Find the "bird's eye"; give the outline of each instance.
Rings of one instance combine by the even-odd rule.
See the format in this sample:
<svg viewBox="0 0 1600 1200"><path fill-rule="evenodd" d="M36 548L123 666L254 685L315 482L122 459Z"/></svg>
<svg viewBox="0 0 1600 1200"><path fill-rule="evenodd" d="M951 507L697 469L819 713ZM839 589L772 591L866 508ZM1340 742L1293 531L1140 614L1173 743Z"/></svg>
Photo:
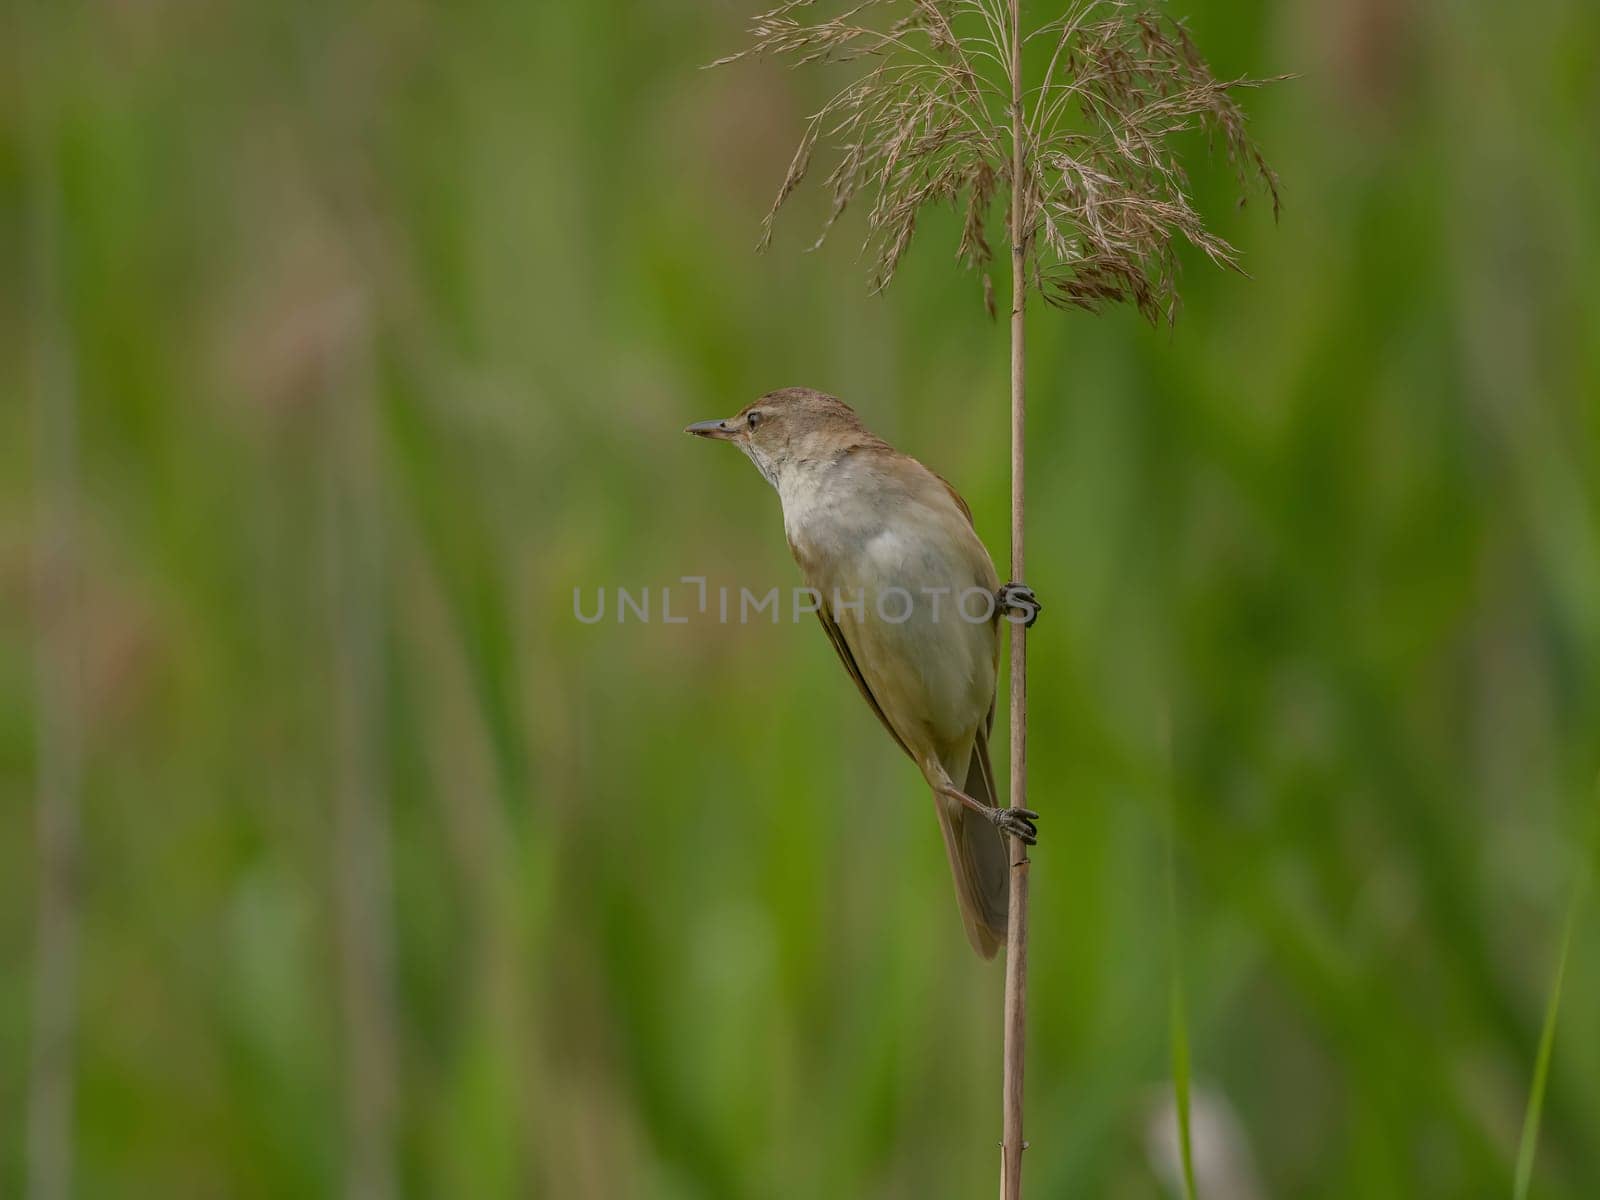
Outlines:
<svg viewBox="0 0 1600 1200"><path fill-rule="evenodd" d="M758 411L751 411L747 417L747 423L749 428L753 430L758 427L763 418L763 414Z"/></svg>

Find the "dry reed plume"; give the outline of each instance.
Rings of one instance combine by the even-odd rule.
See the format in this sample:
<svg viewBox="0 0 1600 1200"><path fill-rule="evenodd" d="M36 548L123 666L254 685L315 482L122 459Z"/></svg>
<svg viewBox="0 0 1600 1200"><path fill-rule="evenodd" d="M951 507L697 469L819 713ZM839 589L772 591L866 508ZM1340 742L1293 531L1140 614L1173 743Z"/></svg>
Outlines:
<svg viewBox="0 0 1600 1200"><path fill-rule="evenodd" d="M1268 81L1216 77L1182 24L1164 13L1115 0L1079 0L1063 15L1023 34L1025 46L1039 46L1037 83L1012 80L1008 22L1002 0L865 0L828 19L811 16L814 0L793 0L753 18L749 47L712 65L770 56L800 64L864 62L867 69L836 92L810 118L763 228L764 248L779 210L810 173L818 150L832 146L838 154L822 183L832 204L817 245L854 200L868 198L866 243L875 291L888 285L911 241L920 211L930 203L951 203L964 215L957 257L984 275L986 302L994 312L988 220L995 197L1013 184L1011 93L1021 83L1023 159L1020 199L1025 279L1051 304L1094 310L1118 301L1131 301L1148 320L1173 319L1178 298L1176 240L1181 237L1221 265L1238 269L1235 249L1204 226L1173 143L1180 134L1199 130L1222 149L1235 168L1242 191L1258 181L1278 211L1278 181L1250 138L1233 92Z"/></svg>

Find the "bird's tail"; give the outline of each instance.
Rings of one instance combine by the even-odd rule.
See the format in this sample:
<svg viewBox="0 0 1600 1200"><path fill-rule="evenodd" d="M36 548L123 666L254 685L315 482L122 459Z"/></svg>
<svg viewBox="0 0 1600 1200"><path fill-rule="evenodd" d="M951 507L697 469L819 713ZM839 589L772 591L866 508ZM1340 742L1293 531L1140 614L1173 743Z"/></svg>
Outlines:
<svg viewBox="0 0 1600 1200"><path fill-rule="evenodd" d="M935 801L967 936L974 949L986 960L993 957L1006 938L1009 897L1009 858L1004 838L995 826L957 801L936 795ZM987 729L979 727L963 791L989 807L996 805L994 779L987 746Z"/></svg>

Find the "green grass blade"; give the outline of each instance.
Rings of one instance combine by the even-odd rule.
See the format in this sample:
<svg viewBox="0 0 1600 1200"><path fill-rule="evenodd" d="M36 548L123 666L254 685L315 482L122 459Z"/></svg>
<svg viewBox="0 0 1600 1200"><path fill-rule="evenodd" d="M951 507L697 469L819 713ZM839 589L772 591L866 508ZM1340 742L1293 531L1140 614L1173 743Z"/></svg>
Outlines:
<svg viewBox="0 0 1600 1200"><path fill-rule="evenodd" d="M1519 1145L1514 1185L1514 1200L1526 1200L1530 1186L1555 1032L1573 933L1586 888L1591 866L1591 855L1595 839L1591 835L1573 885L1567 908L1557 961L1547 1003Z"/></svg>
<svg viewBox="0 0 1600 1200"><path fill-rule="evenodd" d="M1178 918L1176 848L1178 833L1178 810L1175 780L1170 773L1167 781L1169 805L1169 832L1166 858L1169 952L1169 1041L1182 1177L1185 1200L1196 1200L1197 1192L1194 1177L1190 1119L1191 1069L1186 996L1184 988Z"/></svg>
<svg viewBox="0 0 1600 1200"><path fill-rule="evenodd" d="M1171 985L1170 1024L1171 1063L1178 1128L1180 1154L1185 1200L1196 1200L1197 1194L1194 1177L1190 1121L1190 1058L1185 997L1182 982L1177 973L1175 960Z"/></svg>

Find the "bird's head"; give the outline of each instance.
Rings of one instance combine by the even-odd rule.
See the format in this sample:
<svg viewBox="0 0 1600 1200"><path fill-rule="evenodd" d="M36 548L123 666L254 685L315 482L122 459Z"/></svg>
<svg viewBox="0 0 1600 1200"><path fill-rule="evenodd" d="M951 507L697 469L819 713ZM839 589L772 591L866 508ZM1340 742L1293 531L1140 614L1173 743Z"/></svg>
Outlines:
<svg viewBox="0 0 1600 1200"><path fill-rule="evenodd" d="M880 446L884 443L869 433L851 408L833 396L807 388L787 388L765 394L731 418L696 422L686 427L685 432L710 439L733 442L776 488L789 472L806 465L828 463L845 451L868 444Z"/></svg>

